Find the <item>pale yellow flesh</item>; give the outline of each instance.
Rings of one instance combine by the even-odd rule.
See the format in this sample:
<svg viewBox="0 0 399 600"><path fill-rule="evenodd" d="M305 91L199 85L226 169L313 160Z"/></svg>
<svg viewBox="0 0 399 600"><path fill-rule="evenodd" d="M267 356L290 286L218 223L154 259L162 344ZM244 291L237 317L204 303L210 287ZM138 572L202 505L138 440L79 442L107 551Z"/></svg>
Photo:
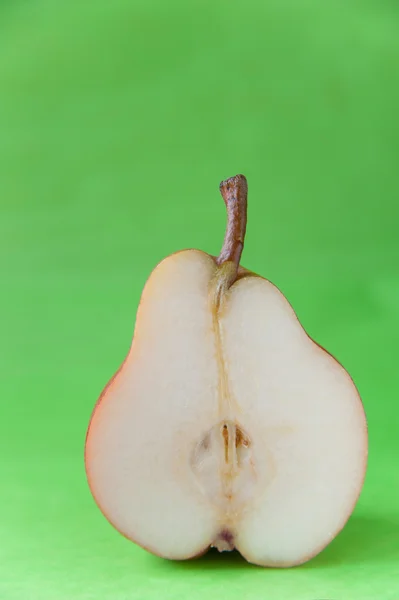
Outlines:
<svg viewBox="0 0 399 600"><path fill-rule="evenodd" d="M307 337L286 299L271 283L258 277L243 277L218 296L216 291L223 277L211 256L191 249L171 256L157 266L145 287L139 309L132 348L120 372L106 390L92 417L86 448L86 464L90 487L101 509L114 526L126 536L155 553L168 558L185 559L200 553L211 544L225 551L235 546L248 560L257 564L286 566L304 562L326 546L346 522L359 495L365 473L367 453L367 429L362 405L355 387L345 370Z"/></svg>

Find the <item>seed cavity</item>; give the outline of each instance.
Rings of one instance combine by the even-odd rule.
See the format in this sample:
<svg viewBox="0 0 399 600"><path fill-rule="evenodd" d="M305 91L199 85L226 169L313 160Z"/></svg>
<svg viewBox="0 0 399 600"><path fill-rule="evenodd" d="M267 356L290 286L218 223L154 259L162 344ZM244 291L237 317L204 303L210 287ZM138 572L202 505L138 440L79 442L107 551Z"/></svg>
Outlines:
<svg viewBox="0 0 399 600"><path fill-rule="evenodd" d="M244 430L235 420L223 419L202 434L193 448L190 460L191 469L197 484L203 493L214 505L218 506L224 516L230 515L233 522L240 512L243 505L256 482L256 473L253 466L254 462L252 442ZM229 519L221 530L231 530Z"/></svg>

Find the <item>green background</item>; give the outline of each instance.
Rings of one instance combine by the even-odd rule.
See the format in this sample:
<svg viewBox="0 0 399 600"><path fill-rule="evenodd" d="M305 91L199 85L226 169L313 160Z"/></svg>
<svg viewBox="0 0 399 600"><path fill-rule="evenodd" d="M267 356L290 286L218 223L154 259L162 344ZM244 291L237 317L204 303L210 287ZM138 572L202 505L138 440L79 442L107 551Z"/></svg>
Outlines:
<svg viewBox="0 0 399 600"><path fill-rule="evenodd" d="M363 1L207 0L196 1L78 0L3 0L0 6L0 244L1 275L0 316L0 446L0 598L7 600L118 600L204 598L296 600L399 600L399 171L399 4L388 0ZM274 281L289 298L308 332L342 361L354 378L364 400L370 431L369 469L362 497L348 526L320 556L302 567L289 570L260 569L246 564L238 555L210 555L190 563L172 563L153 557L118 535L98 512L86 484L82 455L86 428L97 396L128 351L141 290L152 268L162 257L187 246L218 254L225 227L224 206L218 192L218 181L242 171L249 180L249 222L242 264Z"/></svg>

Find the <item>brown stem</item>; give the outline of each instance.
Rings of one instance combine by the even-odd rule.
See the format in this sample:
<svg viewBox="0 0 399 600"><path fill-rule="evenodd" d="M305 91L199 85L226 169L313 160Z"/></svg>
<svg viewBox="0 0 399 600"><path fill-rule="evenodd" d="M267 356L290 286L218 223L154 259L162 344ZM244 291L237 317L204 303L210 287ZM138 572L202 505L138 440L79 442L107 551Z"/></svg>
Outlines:
<svg viewBox="0 0 399 600"><path fill-rule="evenodd" d="M220 190L226 205L227 211L227 226L223 245L219 256L216 264L220 265L228 261L233 262L238 270L244 243L247 219L247 193L248 189L246 177L242 175L237 175L220 183Z"/></svg>

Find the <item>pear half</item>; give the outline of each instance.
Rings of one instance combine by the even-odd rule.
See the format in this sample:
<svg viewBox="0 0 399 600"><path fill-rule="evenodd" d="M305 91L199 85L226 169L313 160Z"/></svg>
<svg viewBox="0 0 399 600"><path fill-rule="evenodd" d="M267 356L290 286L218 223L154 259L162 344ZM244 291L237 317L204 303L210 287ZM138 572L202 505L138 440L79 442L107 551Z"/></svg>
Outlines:
<svg viewBox="0 0 399 600"><path fill-rule="evenodd" d="M92 416L86 440L85 459L89 486L100 510L118 531L152 553L170 559L189 559L214 546L221 551L237 549L249 562L265 566L291 566L301 564L319 553L345 525L361 492L367 461L367 426L362 403L352 379L337 361L307 336L289 302L271 282L239 267L246 226L247 185L245 176L239 175L221 183L221 191L227 207L228 221L223 248L218 259L198 250L181 251L166 258L154 269L144 289L138 311L133 342L125 362L103 391Z"/></svg>

